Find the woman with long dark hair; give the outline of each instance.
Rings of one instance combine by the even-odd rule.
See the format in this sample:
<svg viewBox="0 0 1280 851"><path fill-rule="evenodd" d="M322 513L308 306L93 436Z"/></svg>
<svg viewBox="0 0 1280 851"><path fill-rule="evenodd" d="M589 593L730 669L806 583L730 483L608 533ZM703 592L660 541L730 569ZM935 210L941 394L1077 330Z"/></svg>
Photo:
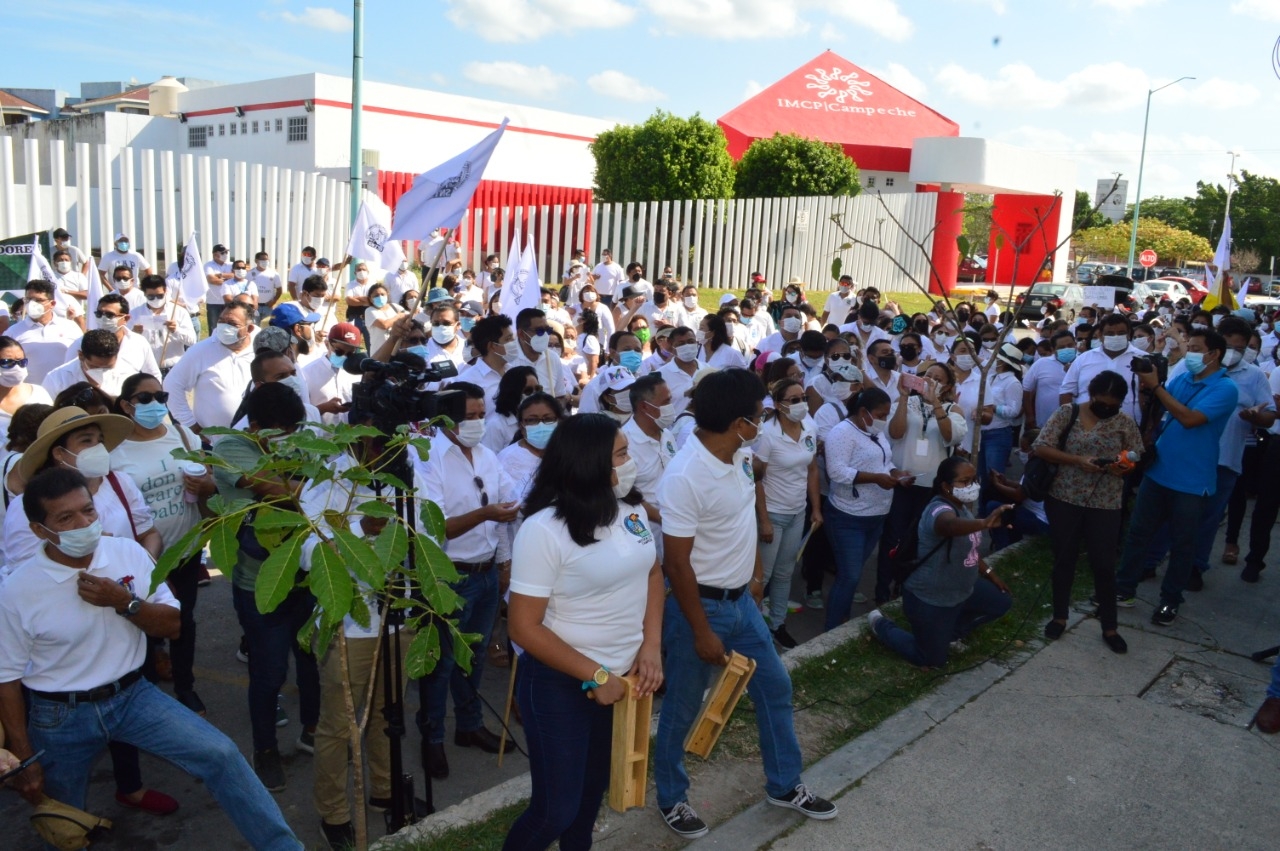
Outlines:
<svg viewBox="0 0 1280 851"><path fill-rule="evenodd" d="M512 366L501 376L495 396L494 409L486 417L483 444L496 453L500 452L511 443L519 428L517 413L520 403L525 397L542 390L532 366Z"/></svg>
<svg viewBox="0 0 1280 851"><path fill-rule="evenodd" d="M634 675L638 695L652 694L662 683L660 644L664 587L653 538L634 482L637 464L629 457L627 440L615 421L603 414L584 414L561 421L552 434L525 505L526 518L515 540L508 621L511 638L523 648L516 679L516 693L529 747L533 791L529 805L509 830L503 851L543 851L556 840L565 851L591 848L594 823L610 774L613 712L610 707L628 693L620 676Z"/></svg>

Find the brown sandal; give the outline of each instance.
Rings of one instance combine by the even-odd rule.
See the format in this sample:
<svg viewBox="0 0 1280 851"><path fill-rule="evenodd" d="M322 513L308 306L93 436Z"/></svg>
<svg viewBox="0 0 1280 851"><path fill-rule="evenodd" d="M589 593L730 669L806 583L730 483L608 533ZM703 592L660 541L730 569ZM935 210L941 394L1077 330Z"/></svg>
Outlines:
<svg viewBox="0 0 1280 851"><path fill-rule="evenodd" d="M490 664L502 668L507 668L511 665L509 655L503 644L496 642L491 642L488 648L488 657Z"/></svg>

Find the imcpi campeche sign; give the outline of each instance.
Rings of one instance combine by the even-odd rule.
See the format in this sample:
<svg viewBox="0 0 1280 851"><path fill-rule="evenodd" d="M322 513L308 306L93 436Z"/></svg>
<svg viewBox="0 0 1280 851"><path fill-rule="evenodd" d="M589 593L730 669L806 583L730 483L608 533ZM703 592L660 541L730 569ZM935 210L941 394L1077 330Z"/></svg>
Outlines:
<svg viewBox="0 0 1280 851"><path fill-rule="evenodd" d="M805 98L798 99L783 97L776 98L778 107L786 109L821 110L836 112L915 118L917 114L916 110L893 106L889 107L859 106L874 95L870 81L862 80L857 71L847 71L839 67L827 69L816 68L804 78L808 80L804 88L813 91Z"/></svg>

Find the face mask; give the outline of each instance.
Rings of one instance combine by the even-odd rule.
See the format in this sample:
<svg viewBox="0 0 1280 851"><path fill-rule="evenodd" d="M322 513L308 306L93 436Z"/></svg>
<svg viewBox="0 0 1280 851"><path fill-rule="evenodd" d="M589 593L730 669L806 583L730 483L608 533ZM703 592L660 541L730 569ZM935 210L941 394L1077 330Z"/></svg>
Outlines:
<svg viewBox="0 0 1280 851"><path fill-rule="evenodd" d="M1201 374L1206 367L1203 353L1190 352L1185 355L1184 360L1187 369L1193 376Z"/></svg>
<svg viewBox="0 0 1280 851"><path fill-rule="evenodd" d="M1073 348L1067 348L1063 349L1059 349L1055 351L1055 356L1058 361L1063 364L1070 364L1076 359L1078 352Z"/></svg>
<svg viewBox="0 0 1280 851"><path fill-rule="evenodd" d="M807 369L817 369L823 362L823 358L821 357L814 358L802 355L801 355L800 360L803 366Z"/></svg>
<svg viewBox="0 0 1280 851"><path fill-rule="evenodd" d="M866 333L870 332L874 326L874 324L860 320L856 324L860 332Z"/></svg>
<svg viewBox="0 0 1280 851"><path fill-rule="evenodd" d="M969 485L957 488L953 488L952 495L958 501L964 504L968 504L976 502L980 494L980 484L975 482Z"/></svg>
<svg viewBox="0 0 1280 851"><path fill-rule="evenodd" d="M646 402L645 404L652 408L656 409L658 413L653 416L654 422L658 427L663 429L670 428L678 415L678 413L674 404L670 404L659 406Z"/></svg>
<svg viewBox="0 0 1280 851"><path fill-rule="evenodd" d="M303 256L301 261L303 265L309 268L314 264L314 258Z"/></svg>
<svg viewBox="0 0 1280 851"><path fill-rule="evenodd" d="M268 268L269 264L268 260L257 260L255 264L258 270L264 271Z"/></svg>
<svg viewBox="0 0 1280 851"><path fill-rule="evenodd" d="M230 347L238 343L240 339L240 329L235 326L223 323L220 323L216 326L215 333L216 338L222 345Z"/></svg>
<svg viewBox="0 0 1280 851"><path fill-rule="evenodd" d="M277 383L290 388L301 398L305 398L304 393L304 386L300 377L296 374L280 379Z"/></svg>
<svg viewBox="0 0 1280 851"><path fill-rule="evenodd" d="M888 370L893 370L897 365L897 359L893 354L877 359L877 364L881 369Z"/></svg>
<svg viewBox="0 0 1280 851"><path fill-rule="evenodd" d="M820 392L824 399L840 402L844 402L852 393L851 383L846 381L829 382L829 389L824 393Z"/></svg>
<svg viewBox="0 0 1280 851"><path fill-rule="evenodd" d="M1136 337L1131 341L1131 345L1141 351L1146 352L1150 351L1151 347L1151 337Z"/></svg>
<svg viewBox="0 0 1280 851"><path fill-rule="evenodd" d="M90 525L82 529L68 530L56 534L59 540L54 546L67 556L73 558L80 558L90 555L95 551L102 534L101 520L95 519ZM47 526L40 525L51 533Z"/></svg>
<svg viewBox="0 0 1280 851"><path fill-rule="evenodd" d="M959 354L954 356L954 364L960 369L967 372L972 370L976 365L973 356L966 354Z"/></svg>
<svg viewBox="0 0 1280 851"><path fill-rule="evenodd" d="M698 347L697 343L687 343L675 347L675 353L677 358L681 361L687 363L695 360L697 355Z"/></svg>
<svg viewBox="0 0 1280 851"><path fill-rule="evenodd" d="M1215 328L1219 325L1222 318L1221 314L1216 314L1211 317L1212 326Z"/></svg>
<svg viewBox="0 0 1280 851"><path fill-rule="evenodd" d="M1170 308L1162 307L1158 309L1159 316L1169 316L1172 312Z"/></svg>
<svg viewBox="0 0 1280 851"><path fill-rule="evenodd" d="M1096 417L1102 420L1109 419L1119 414L1120 410L1119 406L1104 404L1096 401L1090 402L1090 410Z"/></svg>
<svg viewBox="0 0 1280 851"><path fill-rule="evenodd" d="M1253 364L1257 361L1259 354L1258 350L1250 348L1245 351L1243 355L1243 361L1247 364ZM3 376L0 374L0 383L3 383Z"/></svg>
<svg viewBox="0 0 1280 851"><path fill-rule="evenodd" d="M1101 346L1101 341L1095 338L1090 340L1089 346L1090 350L1098 350Z"/></svg>
<svg viewBox="0 0 1280 851"><path fill-rule="evenodd" d="M802 401L781 407L789 420L793 422L799 422L803 421L808 412L806 404Z"/></svg>
<svg viewBox="0 0 1280 851"><path fill-rule="evenodd" d="M59 274L65 274L69 272L71 264L66 261L57 261L55 264L55 268Z"/></svg>
<svg viewBox="0 0 1280 851"><path fill-rule="evenodd" d="M751 423L755 426L755 434L749 439L740 438L741 444L741 448L748 449L754 446L757 442L759 435L760 428L758 424ZM747 420L745 421L749 422L751 421Z"/></svg>
<svg viewBox="0 0 1280 851"><path fill-rule="evenodd" d="M1190 326L1194 329L1203 330L1207 330L1209 326L1201 322L1193 322Z"/></svg>
<svg viewBox="0 0 1280 851"><path fill-rule="evenodd" d="M1103 338L1103 344L1106 350L1110 352L1122 352L1128 348L1129 341L1127 337L1123 335L1108 335Z"/></svg>
<svg viewBox="0 0 1280 851"><path fill-rule="evenodd" d="M1076 326L1081 326L1085 324L1088 320L1084 317L1076 317L1072 323Z"/></svg>
<svg viewBox="0 0 1280 851"><path fill-rule="evenodd" d="M558 423L540 423L533 425L524 427L525 439L533 448L540 450L545 449L551 436L555 429Z"/></svg>
<svg viewBox="0 0 1280 851"><path fill-rule="evenodd" d="M121 253L125 253L129 251L130 247L130 243L127 241L119 241L115 243L116 250Z"/></svg>
<svg viewBox="0 0 1280 851"><path fill-rule="evenodd" d="M981 345L984 350L989 351L993 350L996 344L996 340L985 339L981 341Z"/></svg>
<svg viewBox="0 0 1280 851"><path fill-rule="evenodd" d="M888 431L889 425L888 420L880 420L873 417L866 429L874 436L885 435Z"/></svg>
<svg viewBox="0 0 1280 851"><path fill-rule="evenodd" d="M342 368L346 362L347 358L347 355L334 352L328 352L327 357L328 361L334 370L338 370Z"/></svg>
<svg viewBox="0 0 1280 851"><path fill-rule="evenodd" d="M514 362L523 357L523 352L518 340L513 340L506 343L503 350L504 360L508 363Z"/></svg>
<svg viewBox="0 0 1280 851"><path fill-rule="evenodd" d="M1260 323L1260 331L1264 334L1271 332L1271 324L1267 322Z"/></svg>
<svg viewBox="0 0 1280 851"><path fill-rule="evenodd" d="M246 280L248 272L247 269L235 269L233 273L236 280Z"/></svg>
<svg viewBox="0 0 1280 851"><path fill-rule="evenodd" d="M648 343L651 338L651 329L647 328L638 328L632 332L642 345Z"/></svg>
<svg viewBox="0 0 1280 851"><path fill-rule="evenodd" d="M1243 359L1243 353L1233 349L1228 349L1224 355L1222 363L1225 368L1230 369L1239 364Z"/></svg>
<svg viewBox="0 0 1280 851"><path fill-rule="evenodd" d="M114 332L119 328L124 320L123 316L118 317L103 317L97 318L97 325L99 329Z"/></svg>
<svg viewBox="0 0 1280 851"><path fill-rule="evenodd" d="M613 468L618 481L613 486L614 495L621 499L629 494L634 486L638 468L635 459L629 458L626 462L619 466Z"/></svg>
<svg viewBox="0 0 1280 851"><path fill-rule="evenodd" d="M110 459L108 451L102 443L81 451L76 457L72 466L88 479L100 478L107 475L110 471Z"/></svg>
<svg viewBox="0 0 1280 851"><path fill-rule="evenodd" d="M28 369L24 366L14 366L8 368L0 369L0 386L9 387L14 387L24 382L28 375Z"/></svg>
<svg viewBox="0 0 1280 851"><path fill-rule="evenodd" d="M747 315L744 313L741 318L741 323L745 326L750 326L753 321L753 315Z"/></svg>
<svg viewBox="0 0 1280 851"><path fill-rule="evenodd" d="M683 306L688 310L692 310L696 309L698 305L697 298L693 296L687 296L682 299Z"/></svg>
<svg viewBox="0 0 1280 851"><path fill-rule="evenodd" d="M114 280L114 283L117 290L121 292L128 292L133 286L133 281L131 277L126 279Z"/></svg>
<svg viewBox="0 0 1280 851"><path fill-rule="evenodd" d="M158 296L148 297L147 302L148 306L152 308L162 308L165 304L166 298L163 294Z"/></svg>
<svg viewBox="0 0 1280 851"><path fill-rule="evenodd" d="M135 411L132 417L137 424L148 429L156 428L163 423L167 414L166 404L156 401L148 403L140 403L135 406Z"/></svg>
<svg viewBox="0 0 1280 851"><path fill-rule="evenodd" d="M637 351L623 351L618 355L619 365L631 372L633 375L637 373L641 365L643 359L641 353Z"/></svg>
<svg viewBox="0 0 1280 851"><path fill-rule="evenodd" d="M399 272L402 273L406 272L409 268L409 263L406 261L402 261L399 265Z"/></svg>
<svg viewBox="0 0 1280 851"><path fill-rule="evenodd" d="M699 345L704 345L707 341L707 336L705 332L700 330L695 332L695 342Z"/></svg>
<svg viewBox="0 0 1280 851"><path fill-rule="evenodd" d="M530 337L529 344L533 351L538 354L545 353L550 343L550 334L535 334Z"/></svg>
<svg viewBox="0 0 1280 851"><path fill-rule="evenodd" d="M841 285L838 288L839 294L842 296L847 296L851 289L849 286Z"/></svg>
<svg viewBox="0 0 1280 851"><path fill-rule="evenodd" d="M597 299L597 294L588 292L583 294L582 299L583 304L593 304Z"/></svg>
<svg viewBox="0 0 1280 851"><path fill-rule="evenodd" d="M37 320L43 317L46 313L47 309L43 303L29 300L26 305L26 316L33 320Z"/></svg>
<svg viewBox="0 0 1280 851"><path fill-rule="evenodd" d="M367 271L358 271L355 275L356 281L363 282L367 280L369 276Z"/></svg>
<svg viewBox="0 0 1280 851"><path fill-rule="evenodd" d="M918 348L914 346L901 346L900 351L902 358L907 361L913 360L918 356L919 352Z"/></svg>
<svg viewBox="0 0 1280 851"><path fill-rule="evenodd" d="M802 330L803 324L801 319L797 317L787 317L782 319L780 326L785 333L792 334L797 334Z"/></svg>
<svg viewBox="0 0 1280 851"><path fill-rule="evenodd" d="M799 299L799 295L793 292L788 292L785 296L785 300L789 303L797 303Z"/></svg>
<svg viewBox="0 0 1280 851"><path fill-rule="evenodd" d="M388 302L387 296L376 296L371 299L371 304L376 308L381 308L386 306Z"/></svg>
<svg viewBox="0 0 1280 851"><path fill-rule="evenodd" d="M832 373L840 377L851 381L860 379L860 371L857 366L850 360L837 360L830 363L829 368Z"/></svg>
<svg viewBox="0 0 1280 851"><path fill-rule="evenodd" d="M442 346L452 343L456 336L456 329L452 326L432 326L431 333L433 341Z"/></svg>
<svg viewBox="0 0 1280 851"><path fill-rule="evenodd" d="M485 422L481 420L465 420L457 425L456 437L461 445L469 448L474 447L482 441L485 431Z"/></svg>

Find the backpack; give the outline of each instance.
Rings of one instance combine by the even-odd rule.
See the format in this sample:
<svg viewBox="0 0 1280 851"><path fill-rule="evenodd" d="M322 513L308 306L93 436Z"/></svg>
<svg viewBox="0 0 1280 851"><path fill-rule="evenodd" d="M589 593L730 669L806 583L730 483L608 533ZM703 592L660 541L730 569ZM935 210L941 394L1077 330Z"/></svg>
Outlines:
<svg viewBox="0 0 1280 851"><path fill-rule="evenodd" d="M918 521L912 525L907 534L889 553L889 557L892 573L890 584L890 599L895 599L901 596L905 583L918 567L938 552L945 543L947 547L947 555L950 556L953 538L943 538L927 553L922 557L918 557L919 534Z"/></svg>
<svg viewBox="0 0 1280 851"><path fill-rule="evenodd" d="M1027 499L1036 502L1042 502L1047 497L1058 472L1058 466L1036 455L1032 455L1025 464L1022 482L1022 489ZM1069 421L1061 433L1057 445L1059 451L1065 451L1068 437L1078 418L1080 408L1079 404L1073 404Z"/></svg>

